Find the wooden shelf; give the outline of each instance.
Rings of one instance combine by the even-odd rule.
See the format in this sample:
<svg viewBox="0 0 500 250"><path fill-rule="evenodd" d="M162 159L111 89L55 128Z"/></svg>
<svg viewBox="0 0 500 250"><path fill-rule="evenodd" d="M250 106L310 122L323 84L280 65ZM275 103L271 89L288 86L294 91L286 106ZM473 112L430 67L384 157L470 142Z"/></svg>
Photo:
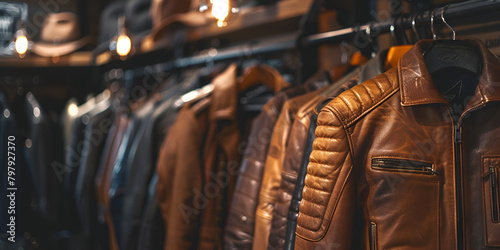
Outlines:
<svg viewBox="0 0 500 250"><path fill-rule="evenodd" d="M240 9L241 11L228 19L226 27L217 27L215 20L207 26L195 28L189 32L188 41L191 42L216 38L229 40L234 43L256 40L257 39L283 33L288 33L297 31L300 18L307 13L313 0L282 0L274 4ZM139 46L146 49L143 51L139 51L126 60L132 60L136 57L149 54L153 55L160 50L165 49L159 44L148 44L145 46ZM113 62L121 61L116 56L112 56L106 51L97 56L96 64L100 66Z"/></svg>
<svg viewBox="0 0 500 250"><path fill-rule="evenodd" d="M283 0L274 4L268 5L263 5L245 9L243 9L237 14L232 17L227 21L227 25L223 27L218 27L215 22L208 26L195 29L190 33L189 41L192 41L223 36L235 32L260 26L269 28L268 25L295 18L299 18L303 15L307 13L313 0ZM271 30L274 34L284 32L281 30ZM298 26L288 28L297 30Z"/></svg>
<svg viewBox="0 0 500 250"><path fill-rule="evenodd" d="M59 57L42 57L32 54L28 55L23 58L19 58L14 56L10 57L0 57L0 67L5 68L10 68L14 67L18 68L41 67L82 67L91 66L92 60L92 52L88 51L83 52L75 52L71 54Z"/></svg>

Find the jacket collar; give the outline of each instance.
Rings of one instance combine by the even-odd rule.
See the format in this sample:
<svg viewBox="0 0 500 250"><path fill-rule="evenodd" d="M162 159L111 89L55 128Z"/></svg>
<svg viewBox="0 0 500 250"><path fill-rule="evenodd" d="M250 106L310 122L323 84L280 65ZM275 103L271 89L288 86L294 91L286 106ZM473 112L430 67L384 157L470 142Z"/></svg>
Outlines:
<svg viewBox="0 0 500 250"><path fill-rule="evenodd" d="M237 64L231 64L227 69L213 79L212 84L215 86L211 95L211 102L209 110L210 120L214 121L219 120L225 120L236 121L236 116L238 100L238 91L236 79L237 75Z"/></svg>
<svg viewBox="0 0 500 250"><path fill-rule="evenodd" d="M414 105L438 103L449 104L435 86L432 78L426 67L422 52L434 41L430 40L423 40L418 42L413 48L400 59L398 66L399 81L401 86L401 102L403 106L410 106ZM500 101L500 61L485 47L483 43L476 39L471 38L461 39L476 47L483 60L483 69L475 92L467 105L466 110L492 101Z"/></svg>

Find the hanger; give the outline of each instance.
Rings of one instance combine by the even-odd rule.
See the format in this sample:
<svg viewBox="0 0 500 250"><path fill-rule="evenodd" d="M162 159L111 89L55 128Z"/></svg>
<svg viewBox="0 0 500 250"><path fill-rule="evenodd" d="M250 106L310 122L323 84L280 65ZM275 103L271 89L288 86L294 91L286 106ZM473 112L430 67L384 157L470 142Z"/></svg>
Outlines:
<svg viewBox="0 0 500 250"><path fill-rule="evenodd" d="M360 51L359 50L352 53L349 60L349 56L345 48L344 44L348 43L344 41L340 44L340 48L342 52L341 59L341 65L336 66L329 70L329 74L330 80L331 82L335 82L343 77L348 71L354 67L356 67L362 65L368 61L369 59Z"/></svg>
<svg viewBox="0 0 500 250"><path fill-rule="evenodd" d="M398 19L395 19L390 28L391 36L392 36L394 40L396 45L389 48L386 57L384 68L387 70L397 66L398 63L400 58L410 50L414 46L408 44L402 45L398 39L395 33L396 31L396 27L395 25ZM409 40L404 30L403 31L403 35L402 35L405 39L406 43L409 43Z"/></svg>
<svg viewBox="0 0 500 250"><path fill-rule="evenodd" d="M443 22L452 32L452 40L438 40L434 27L434 19L435 9L431 15L431 30L434 41L431 44L423 53L427 68L431 75L444 70L452 68L459 68L470 72L479 75L482 69L482 59L478 51L465 41L455 40L456 36L455 30L447 23L444 17L444 13L448 5L441 9L441 18Z"/></svg>
<svg viewBox="0 0 500 250"><path fill-rule="evenodd" d="M243 76L239 77L238 82L238 90L240 93L245 91L253 86L260 85L265 85L275 93L289 85L283 78L277 70L272 67L263 64L259 64L245 69Z"/></svg>
<svg viewBox="0 0 500 250"><path fill-rule="evenodd" d="M205 63L205 67L201 69L197 78L198 88L188 92L184 94L175 100L173 105L175 109L179 109L186 104L193 102L197 102L208 96L213 92L215 85L211 81L227 67L223 64L216 64L211 58L207 58Z"/></svg>

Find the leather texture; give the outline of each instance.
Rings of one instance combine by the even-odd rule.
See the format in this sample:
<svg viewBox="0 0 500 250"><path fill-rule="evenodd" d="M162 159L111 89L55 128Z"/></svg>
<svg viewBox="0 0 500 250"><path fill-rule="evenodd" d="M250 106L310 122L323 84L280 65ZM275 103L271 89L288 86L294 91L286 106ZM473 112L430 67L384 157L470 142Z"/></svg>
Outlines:
<svg viewBox="0 0 500 250"><path fill-rule="evenodd" d="M297 177L305 149L307 138L308 129L310 125L310 114L322 99L311 96L306 104L300 108L296 115L297 117L293 123L284 154L283 166L281 172L281 182L279 187L272 219L272 224L269 239L269 245L268 249L284 249L285 237L288 217L293 190L297 181ZM358 83L357 78L349 81L339 87L337 86L337 90L331 95L334 97ZM325 91L323 89L318 92ZM315 96L321 96L319 94Z"/></svg>
<svg viewBox="0 0 500 250"><path fill-rule="evenodd" d="M279 117L275 125L271 139L265 163L261 186L259 192L259 197L255 215L255 223L253 249L267 249L274 207L276 201L281 180L281 172L285 155L285 148L288 142L288 138L290 134L290 130L293 122L296 118L296 113L301 106L306 103L319 94L322 90L320 89L291 99L285 102Z"/></svg>
<svg viewBox="0 0 500 250"><path fill-rule="evenodd" d="M307 166L309 162L309 156L312 151L312 147L315 136L316 123L318 114L316 112L312 112L310 119L310 124L307 135L307 140L304 149L295 187L293 192L293 196L290 205L286 229L285 239L285 243L283 249L294 249L295 243L295 235L299 210L300 201L302 200L302 190L304 185L304 181L307 171Z"/></svg>
<svg viewBox="0 0 500 250"><path fill-rule="evenodd" d="M285 101L292 97L305 92L303 85L278 92L271 100L267 102L262 111L253 121L251 131L248 138L248 142L241 163L240 171L232 200L224 235L224 249L252 249L255 218L255 212L267 153L274 125L281 111L283 105Z"/></svg>
<svg viewBox="0 0 500 250"><path fill-rule="evenodd" d="M240 132L238 128L237 113L237 103L236 65L232 64L212 81L214 89L209 97L186 105L182 108L163 143L157 167L158 177L157 198L165 225L165 242L164 249L223 249L222 235L227 213L234 188L236 176L239 170L239 158L238 145L240 141Z"/></svg>
<svg viewBox="0 0 500 250"><path fill-rule="evenodd" d="M422 53L431 44L432 40L423 40L400 59L398 66L341 94L324 107L318 117L315 140L308 167L298 220L295 245L296 249L395 249L491 249L499 231L487 231L496 225L488 216L492 208L484 205L488 198L484 196L484 181L481 176L483 159L500 155L498 140L500 120L500 89L497 84L500 79L500 63L479 40L471 39L462 39L478 51L483 60L483 69L475 92L466 104L460 118L453 118L450 105L437 89L432 77L427 70ZM464 238L457 238L457 225L463 219ZM457 183L462 185L463 195L459 197L455 187ZM465 215L457 220L457 206L462 208ZM454 130L454 119L461 123L461 130ZM456 171L461 171L466 178L456 179ZM456 204L458 197L464 202Z"/></svg>
<svg viewBox="0 0 500 250"><path fill-rule="evenodd" d="M365 79L369 79L383 72L384 58L387 51L382 51L369 61L351 73L329 86L306 104L301 107L297 113L297 117L292 126L289 141L286 147L285 158L281 174L282 178L277 200L274 211L271 231L269 239L269 249L292 249L291 239L294 238L295 232L296 220L298 213L298 206L292 212L291 204L300 169L306 167L308 162L308 157L312 149L305 146L309 144L312 148L312 143L307 143L309 137L312 137L308 133L312 115L317 116L318 110L318 106L324 106L328 100L330 100L346 90L360 83ZM289 225L294 228L287 229L289 222L295 222ZM303 185L299 188L301 196ZM287 239L289 243L285 246ZM305 155L307 160L303 160ZM296 204L300 203L300 200Z"/></svg>

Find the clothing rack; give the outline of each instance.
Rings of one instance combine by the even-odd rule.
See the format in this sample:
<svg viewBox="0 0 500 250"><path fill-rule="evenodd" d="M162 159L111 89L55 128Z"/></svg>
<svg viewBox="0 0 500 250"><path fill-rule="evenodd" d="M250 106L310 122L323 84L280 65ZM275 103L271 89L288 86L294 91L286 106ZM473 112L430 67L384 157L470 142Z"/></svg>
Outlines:
<svg viewBox="0 0 500 250"><path fill-rule="evenodd" d="M447 22L473 16L488 14L500 11L500 0L474 0L453 4L433 10L415 14L417 16L406 17L372 22L354 27L348 28L311 35L301 39L293 38L284 41L250 45L243 45L219 50L212 48L206 54L176 59L172 61L146 66L147 67L152 67L154 72L164 72L187 67L196 66L221 61L238 59L246 57L272 53L276 53L298 48L314 46L327 43L337 42L355 37L356 35L369 36L373 38L385 33L389 33L397 20L399 27L406 29L412 28L413 19L421 25L425 25L430 28L431 24L431 15L434 15L434 25L442 23L441 16L441 12L445 9L444 16ZM145 67L141 67L134 69L134 77L142 77L145 73Z"/></svg>

